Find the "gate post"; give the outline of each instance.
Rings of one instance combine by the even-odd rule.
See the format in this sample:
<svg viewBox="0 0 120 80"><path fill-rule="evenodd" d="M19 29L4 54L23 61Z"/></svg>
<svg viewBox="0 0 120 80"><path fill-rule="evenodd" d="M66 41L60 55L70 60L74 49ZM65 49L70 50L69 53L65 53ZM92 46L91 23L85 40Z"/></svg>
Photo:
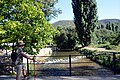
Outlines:
<svg viewBox="0 0 120 80"><path fill-rule="evenodd" d="M29 76L29 68L28 57L27 60L27 76Z"/></svg>
<svg viewBox="0 0 120 80"><path fill-rule="evenodd" d="M69 73L71 77L71 56L70 54L69 57L69 71L70 73Z"/></svg>
<svg viewBox="0 0 120 80"><path fill-rule="evenodd" d="M114 51L113 53L113 66L114 76L116 73L116 56Z"/></svg>

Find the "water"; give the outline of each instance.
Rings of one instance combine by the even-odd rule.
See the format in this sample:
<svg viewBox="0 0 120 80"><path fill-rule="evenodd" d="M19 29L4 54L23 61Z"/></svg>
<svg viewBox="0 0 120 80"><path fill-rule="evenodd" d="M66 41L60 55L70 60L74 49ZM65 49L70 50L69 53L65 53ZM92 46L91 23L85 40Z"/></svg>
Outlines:
<svg viewBox="0 0 120 80"><path fill-rule="evenodd" d="M43 75L52 76L67 75L69 75L69 55L71 55L71 61L73 61L77 60L81 58L81 56L76 56L74 55L79 55L79 53L75 51L56 51L55 53L54 51L50 57L46 59L46 63L45 61L44 63L39 65L39 64L35 66L37 66L37 70L41 70L37 72L38 77L39 76Z"/></svg>
<svg viewBox="0 0 120 80"><path fill-rule="evenodd" d="M52 56L47 57L49 56L45 57L47 56L39 57L38 58L42 59L40 58L44 58L44 62L44 64L49 63L56 63L60 62L60 63L64 62L68 63L69 61L69 55L71 55L71 60L74 61L72 60L77 60L81 58L82 57L78 55L81 55L76 51L55 51L50 55ZM43 63L43 62L36 62L39 63Z"/></svg>
<svg viewBox="0 0 120 80"><path fill-rule="evenodd" d="M54 51L52 55L55 56L60 56L63 55L61 56L65 55L63 56L68 55L78 55L80 54L76 51Z"/></svg>
<svg viewBox="0 0 120 80"><path fill-rule="evenodd" d="M69 55L71 55L71 61L80 59L82 57L77 55L81 55L77 52L75 51L56 51L54 52L53 52L51 56L48 58L47 58L45 63L59 63L57 62L62 63L68 63L69 61Z"/></svg>
<svg viewBox="0 0 120 80"><path fill-rule="evenodd" d="M84 56L79 56L80 54L78 52L74 51L60 51L56 52L52 52L54 53L48 58L46 62L34 65L37 67L34 69L29 69L34 71L36 71L36 75L39 76L69 76L70 74L70 68L69 59L69 55L71 55L71 68L73 77L75 74L76 76L81 75L81 76L86 75L84 76L89 75L87 76L94 75L98 75L102 74L103 75L108 73L105 73L109 71L104 72L106 71L102 71L105 70L97 64L96 64L92 62ZM32 71L31 73L33 73Z"/></svg>

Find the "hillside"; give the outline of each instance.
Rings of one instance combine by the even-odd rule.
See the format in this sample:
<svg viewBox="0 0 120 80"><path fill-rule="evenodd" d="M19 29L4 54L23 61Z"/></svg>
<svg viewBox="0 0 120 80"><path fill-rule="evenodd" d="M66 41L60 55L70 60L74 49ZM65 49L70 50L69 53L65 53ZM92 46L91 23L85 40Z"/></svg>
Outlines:
<svg viewBox="0 0 120 80"><path fill-rule="evenodd" d="M108 24L109 24L109 22L113 23L118 24L120 25L120 20L118 19L102 19L104 20L99 20L99 23L103 24L101 23Z"/></svg>
<svg viewBox="0 0 120 80"><path fill-rule="evenodd" d="M65 27L71 27L69 26L75 27L75 25L73 21L74 20L60 20L62 21L58 21L54 23L53 24L54 27L62 26Z"/></svg>
<svg viewBox="0 0 120 80"><path fill-rule="evenodd" d="M67 27L71 26L75 27L74 22L73 20L60 20L62 21L58 21L54 23L53 24L54 27L60 26ZM100 23L98 23L100 27L100 25L105 25L111 23L115 24L116 27L116 25L120 27L120 19L105 19L97 21Z"/></svg>

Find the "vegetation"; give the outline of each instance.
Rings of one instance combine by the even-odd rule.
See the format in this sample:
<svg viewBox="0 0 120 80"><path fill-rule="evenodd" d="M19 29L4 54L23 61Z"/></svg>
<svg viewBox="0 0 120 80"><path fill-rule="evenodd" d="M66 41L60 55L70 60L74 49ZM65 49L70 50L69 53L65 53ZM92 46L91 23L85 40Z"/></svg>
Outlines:
<svg viewBox="0 0 120 80"><path fill-rule="evenodd" d="M34 0L4 0L0 1L0 6L1 4L0 10L1 14L0 12L0 43L14 43L18 41L18 40L22 40L26 43L25 46L26 49L25 49L28 53L33 54L32 48L38 49L44 47L44 46L49 44L50 46L53 42L53 38L57 32L55 28L50 24L47 21L44 17L44 13L42 11L42 4L40 4L39 0L38 1Z"/></svg>
<svg viewBox="0 0 120 80"><path fill-rule="evenodd" d="M58 26L65 27L70 27L75 28L75 24L74 24L73 20L60 20L62 21L58 21L52 24L56 29Z"/></svg>
<svg viewBox="0 0 120 80"><path fill-rule="evenodd" d="M103 19L105 20L100 20L98 21L98 25L95 29L94 33L92 33L91 38L91 44L88 46L97 47L106 48L107 49L120 50L119 45L120 40L119 37L120 32L119 34L120 28L120 20L118 19ZM74 21L70 20L62 20L64 21L60 21L53 23L53 25L56 29L58 25L59 26L60 26L64 28L70 28L68 27L75 29ZM111 25L110 25L111 29L114 24L114 27L114 28L110 30L106 27L107 25L108 24L113 24ZM115 28L117 25L119 27ZM113 30L117 29L116 30L116 31Z"/></svg>
<svg viewBox="0 0 120 80"><path fill-rule="evenodd" d="M99 64L104 66L112 70L117 70L116 71L116 73L120 73L119 71L120 69L120 60L119 62L120 58L120 56L117 52L116 55L115 62L113 59L113 53L109 52L104 52L106 51L101 52L88 50L87 49L83 49L81 50L80 48L79 52L82 54L88 56L86 57L96 62L96 63L100 63ZM114 68L115 66L115 69Z"/></svg>
<svg viewBox="0 0 120 80"><path fill-rule="evenodd" d="M58 1L59 0L38 0L36 1L41 1L39 2L43 4L42 11L43 11L45 15L44 15L47 21L49 21L53 18L57 17L58 14L61 14L61 10L57 9L54 7L55 5Z"/></svg>
<svg viewBox="0 0 120 80"><path fill-rule="evenodd" d="M99 21L99 25L95 31L96 37L97 35L98 41L97 40L98 44L100 43L104 43L108 42L112 44L114 44L114 40L116 36L117 37L119 32L120 26L119 28L120 24L120 21L115 19L110 19L112 20L107 19L109 20L101 20ZM100 34L97 34L98 33Z"/></svg>
<svg viewBox="0 0 120 80"><path fill-rule="evenodd" d="M97 7L96 0L72 0L72 4L74 15L74 21L76 26L76 30L77 30L81 45L83 46L81 47L88 46L91 42L91 35L95 28L95 26L96 28L98 23L97 14Z"/></svg>
<svg viewBox="0 0 120 80"><path fill-rule="evenodd" d="M57 0L1 0L0 3L0 30L0 44L3 43L14 43L18 41L18 40L22 40L26 43L25 46L25 50L30 54L36 54L33 50L34 47L37 51L41 48L45 47L45 45L50 45L54 43L53 38L59 49L75 49L76 45L81 44L84 48L84 46L88 46L90 44L95 46L104 48L109 49L117 49L120 45L120 31L119 33L120 27L120 20L115 19L107 20L100 20L98 25L97 15L96 1L94 0L72 0L73 11L75 16L74 21L61 21L57 22L52 25L47 21L49 21L54 17L55 17L62 12L58 9L55 9L54 5L59 1ZM96 54L96 52L95 51L83 50L79 50L80 53L85 55L92 60L96 61L97 62L110 68L113 68L113 57L107 53L100 54ZM116 66L120 71L120 64L119 59L120 61L120 56L118 55L116 60ZM56 33L60 32L60 34ZM33 75L32 73L31 71L31 75Z"/></svg>
<svg viewBox="0 0 120 80"><path fill-rule="evenodd" d="M70 27L72 26L66 27L64 27L58 26L57 29L58 30L60 31L60 34L55 37L55 41L57 45L58 48L63 49L74 49L76 45L77 43L78 45L78 38L75 28Z"/></svg>

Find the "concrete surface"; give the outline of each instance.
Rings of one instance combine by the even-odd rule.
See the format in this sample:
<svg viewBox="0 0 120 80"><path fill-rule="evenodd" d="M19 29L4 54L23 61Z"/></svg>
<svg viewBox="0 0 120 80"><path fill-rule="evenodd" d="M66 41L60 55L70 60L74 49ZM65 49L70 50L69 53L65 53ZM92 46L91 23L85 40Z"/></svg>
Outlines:
<svg viewBox="0 0 120 80"><path fill-rule="evenodd" d="M34 79L34 77L29 77L29 79L27 80L120 80L120 75L115 75L111 76L44 76L38 77ZM15 76L12 76L0 75L0 80L15 80ZM20 79L23 80L25 79Z"/></svg>

